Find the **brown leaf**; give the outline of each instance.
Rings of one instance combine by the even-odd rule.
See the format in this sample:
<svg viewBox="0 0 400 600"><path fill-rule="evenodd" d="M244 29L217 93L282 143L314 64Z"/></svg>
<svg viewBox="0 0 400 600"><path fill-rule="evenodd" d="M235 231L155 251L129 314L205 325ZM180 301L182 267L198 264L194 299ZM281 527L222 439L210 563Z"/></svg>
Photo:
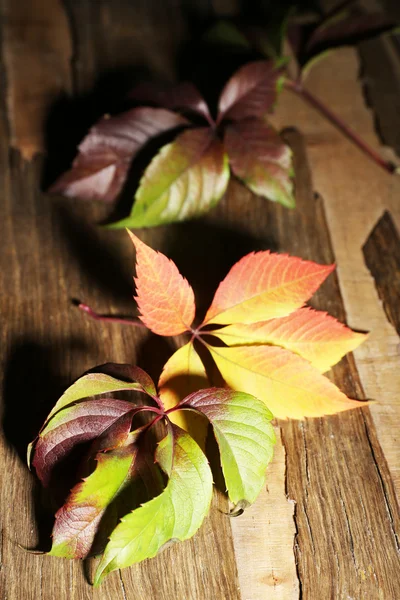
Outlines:
<svg viewBox="0 0 400 600"><path fill-rule="evenodd" d="M60 193L66 196L87 199L100 199L111 203L120 192L125 182L132 160L140 149L149 141L165 131L187 124L185 118L170 111L162 109L145 107L133 109L114 117L105 116L93 126L79 147L79 154L75 159L71 169L60 177L51 187L50 191L54 193Z"/></svg>

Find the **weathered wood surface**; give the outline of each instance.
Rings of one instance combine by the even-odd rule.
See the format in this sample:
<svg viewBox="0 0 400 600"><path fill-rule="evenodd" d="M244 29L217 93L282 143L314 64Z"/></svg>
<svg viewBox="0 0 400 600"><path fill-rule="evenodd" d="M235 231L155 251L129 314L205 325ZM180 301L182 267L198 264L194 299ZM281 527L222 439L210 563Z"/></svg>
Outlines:
<svg viewBox="0 0 400 600"><path fill-rule="evenodd" d="M49 513L44 497L24 465L25 448L63 387L87 368L106 361L136 362L157 375L170 350L168 343L134 329L86 321L71 304L71 298L79 298L105 312L131 313L133 251L122 232L104 232L93 224L104 215L103 207L51 198L39 191L44 163L42 156L27 164L15 149L15 118L12 89L21 89L17 76L37 78L37 70L19 75L15 60L16 44L7 20L3 19L1 79L8 83L0 103L0 184L2 192L0 295L2 320L1 367L4 378L2 398L3 432L0 443L1 502L0 597L9 600L32 599L141 598L185 600L224 599L235 600L348 598L393 600L399 590L399 515L394 491L399 492L400 454L396 439L399 414L398 335L388 323L360 250L385 207L399 220L399 184L373 165L296 97L286 92L276 119L281 126L295 125L305 136L309 161L298 133L289 135L296 157L298 209L293 213L255 197L234 181L219 208L200 221L141 232L142 239L171 256L193 285L204 308L217 284L232 263L249 250L264 248L289 252L321 262L338 262L338 277L331 276L315 299L317 304L356 328L373 331L368 342L334 370L333 378L350 396L376 398L377 404L343 415L300 423L284 423L266 489L252 508L241 517L230 521L217 508L224 508L224 499L216 496L209 518L193 540L169 548L157 558L111 576L99 590L93 590L85 579L82 564L27 553L19 547L48 543ZM52 160L46 163L51 176L70 156L71 144L84 130L144 68L163 78L175 78L175 51L188 34L187 20L195 14L208 15L204 2L193 3L191 15L177 3L69 0L67 12L58 13L64 24L67 16L73 48L70 70L60 88L84 97L80 101L64 99L52 111L47 138ZM310 76L309 87L326 99L372 143L378 144L357 78L358 65L354 52L345 50L321 63ZM40 0L41 9L53 15L57 0ZM44 69L47 89L54 90L53 71ZM38 122L47 105L31 124L35 136L44 124ZM12 2L5 0L4 11L12 11ZM29 46L17 52L36 52Z"/></svg>

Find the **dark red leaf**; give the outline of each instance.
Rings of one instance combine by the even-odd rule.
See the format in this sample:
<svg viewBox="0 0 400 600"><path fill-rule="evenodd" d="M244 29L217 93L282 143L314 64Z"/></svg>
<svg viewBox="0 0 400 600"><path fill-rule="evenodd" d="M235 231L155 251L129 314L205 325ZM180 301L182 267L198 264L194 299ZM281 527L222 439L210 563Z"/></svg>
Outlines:
<svg viewBox="0 0 400 600"><path fill-rule="evenodd" d="M113 427L113 434L118 441L120 434L127 432L127 424L125 415L130 412L132 416L139 410L143 410L142 407L135 407L132 403L110 398L97 399L76 404L61 411L54 417L40 435L36 444L33 464L39 477L46 486L49 482L52 471L56 464L68 455L75 446L87 442L104 435L106 431Z"/></svg>
<svg viewBox="0 0 400 600"><path fill-rule="evenodd" d="M237 71L226 84L221 94L219 101L219 110L218 121L225 119L239 120L251 117L261 117L272 109L276 99L278 78L282 75L282 70L274 65L274 61L257 61L246 64Z"/></svg>
<svg viewBox="0 0 400 600"><path fill-rule="evenodd" d="M167 86L151 82L138 85L129 95L131 99L144 104L153 104L167 109L187 111L196 113L204 117L209 123L213 123L207 104L195 86L189 82L185 82L172 86Z"/></svg>
<svg viewBox="0 0 400 600"><path fill-rule="evenodd" d="M347 10L343 12L343 19L339 15L332 17L317 27L311 35L306 46L306 52L314 54L317 50L348 44L353 44L363 39L377 35L394 28L395 24L383 13L376 12L357 15Z"/></svg>
<svg viewBox="0 0 400 600"><path fill-rule="evenodd" d="M276 131L260 119L249 119L230 124L225 129L224 144L229 156L230 164L233 173L243 181L247 187L257 194L278 202L288 207L294 207L295 203L293 195L292 170L292 154L290 149L282 140Z"/></svg>
<svg viewBox="0 0 400 600"><path fill-rule="evenodd" d="M121 190L124 184L132 161L138 151L150 140L164 132L178 127L187 124L187 120L179 115L164 109L147 107L133 109L117 116L105 116L93 126L79 147L79 152L73 163L72 168L60 177L51 187L49 191L55 193L60 193L69 197L79 197L85 199L100 199L107 202L112 202Z"/></svg>

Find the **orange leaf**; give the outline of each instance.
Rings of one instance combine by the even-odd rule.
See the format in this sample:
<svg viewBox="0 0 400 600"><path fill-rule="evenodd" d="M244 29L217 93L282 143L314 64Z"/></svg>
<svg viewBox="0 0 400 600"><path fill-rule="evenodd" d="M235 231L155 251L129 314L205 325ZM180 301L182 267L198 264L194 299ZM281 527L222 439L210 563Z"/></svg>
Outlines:
<svg viewBox="0 0 400 600"><path fill-rule="evenodd" d="M191 393L210 386L205 369L201 360L192 343L190 342L176 351L166 364L160 377L158 385L160 397L166 409L171 408ZM187 411L178 411L170 414L170 418L175 424L189 432L203 449L207 431L207 423L202 417L194 413Z"/></svg>
<svg viewBox="0 0 400 600"><path fill-rule="evenodd" d="M318 417L339 412L366 405L368 403L351 400L303 358L287 350L274 346L243 346L227 348L208 347L226 383L232 388L239 391L245 391L264 401L267 406L276 417L283 419L291 418L302 419L306 417Z"/></svg>
<svg viewBox="0 0 400 600"><path fill-rule="evenodd" d="M298 354L309 361L316 368L321 372L325 372L336 363L348 352L352 351L362 343L367 336L353 331L325 312L316 311L308 307L299 309L289 316L264 322L252 324L238 324L229 326L212 333L229 346L271 344L281 346Z"/></svg>
<svg viewBox="0 0 400 600"><path fill-rule="evenodd" d="M179 272L174 262L161 253L155 251L145 244L136 236L128 231L136 250L136 276L135 280L137 294L136 299L141 315L140 317L144 324L155 333L166 336L178 335L190 329L195 313L194 293L187 281Z"/></svg>
<svg viewBox="0 0 400 600"><path fill-rule="evenodd" d="M219 286L204 320L204 324L216 323L220 324L243 323L254 323L274 318L286 316L303 305L307 301L333 269L334 265L323 265L282 254L275 254L267 251L248 254L233 266L228 274Z"/></svg>

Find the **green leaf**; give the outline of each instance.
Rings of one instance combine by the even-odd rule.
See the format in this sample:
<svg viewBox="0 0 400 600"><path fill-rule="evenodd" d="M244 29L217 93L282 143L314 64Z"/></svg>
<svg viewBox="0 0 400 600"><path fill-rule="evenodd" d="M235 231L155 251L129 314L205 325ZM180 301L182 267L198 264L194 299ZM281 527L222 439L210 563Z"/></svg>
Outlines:
<svg viewBox="0 0 400 600"><path fill-rule="evenodd" d="M161 441L156 455L156 459L169 476L168 484L161 494L123 518L112 534L96 573L94 585L99 585L106 575L116 569L123 568L156 555L165 544L174 540L184 540L192 537L201 525L209 509L212 495L212 475L206 458L194 440L185 432L174 425L170 425L168 435Z"/></svg>
<svg viewBox="0 0 400 600"><path fill-rule="evenodd" d="M69 558L85 558L92 550L94 540L99 531L104 529L104 519L107 509L113 508L113 503L121 497L121 492L130 486L136 499L136 505L143 500L150 486L146 484L149 474L143 471L151 471L152 481L158 480L158 492L162 487L162 477L156 465L143 465L145 453L139 452L143 445L138 443L138 439L144 428L140 428L130 434L125 446L106 452L99 452L97 456L97 465L94 472L73 488L65 504L57 513L52 535L53 541L52 548L49 554L55 556ZM116 508L111 513L112 525L116 526ZM129 501L134 501L131 493Z"/></svg>
<svg viewBox="0 0 400 600"><path fill-rule="evenodd" d="M203 413L209 420L213 427L215 436L219 447L223 472L230 500L234 503L244 507L254 502L265 483L267 466L272 459L275 434L270 422L273 417L263 402L248 394L226 389L210 388L191 394L181 403L180 408L191 408Z"/></svg>
<svg viewBox="0 0 400 600"><path fill-rule="evenodd" d="M116 223L109 225L110 229L123 227L134 228L154 226L172 222L185 220L203 214L218 203L225 191L229 180L228 160L221 143L214 135L211 129L203 127L184 131L171 143L164 146L151 162L143 176L135 197L135 202L130 216Z"/></svg>
<svg viewBox="0 0 400 600"><path fill-rule="evenodd" d="M81 377L70 386L59 399L47 417L46 424L58 412L62 409L79 400L89 397L117 391L127 390L144 391L143 386L136 381L132 382L123 381L104 373L89 373Z"/></svg>

